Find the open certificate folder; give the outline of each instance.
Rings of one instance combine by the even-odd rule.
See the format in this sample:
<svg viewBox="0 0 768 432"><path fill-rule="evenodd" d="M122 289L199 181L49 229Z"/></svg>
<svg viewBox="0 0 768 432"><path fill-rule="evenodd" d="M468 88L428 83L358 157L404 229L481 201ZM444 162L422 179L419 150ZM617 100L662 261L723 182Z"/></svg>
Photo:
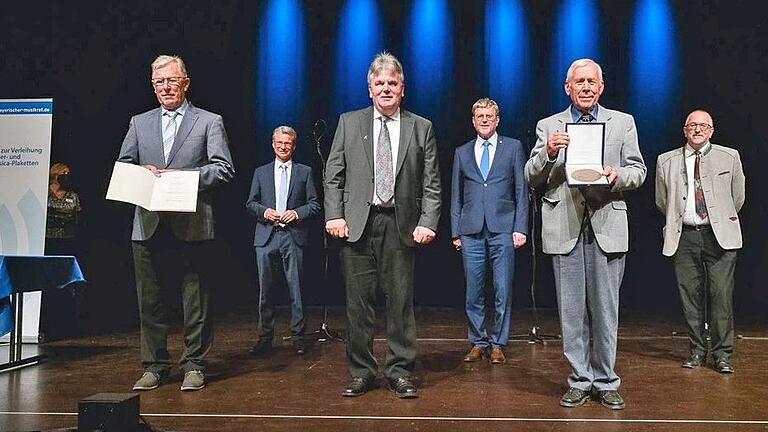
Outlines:
<svg viewBox="0 0 768 432"><path fill-rule="evenodd" d="M604 169L603 163L605 127L605 123L566 123L566 131L569 136L569 144L566 149L565 169L568 186L587 186L596 185L609 186L607 179L602 173Z"/></svg>
<svg viewBox="0 0 768 432"><path fill-rule="evenodd" d="M142 166L116 161L106 196L107 199L135 204L149 211L190 212L196 212L199 171L171 171L162 173L161 177L156 177L152 172Z"/></svg>

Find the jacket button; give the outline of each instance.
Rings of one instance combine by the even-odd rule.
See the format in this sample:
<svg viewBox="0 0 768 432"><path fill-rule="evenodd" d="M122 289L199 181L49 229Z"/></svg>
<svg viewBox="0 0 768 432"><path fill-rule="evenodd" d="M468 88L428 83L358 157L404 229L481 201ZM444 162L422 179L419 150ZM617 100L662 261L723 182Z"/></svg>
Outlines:
<svg viewBox="0 0 768 432"><path fill-rule="evenodd" d="M487 187L487 183L484 183L483 186L486 187Z"/></svg>

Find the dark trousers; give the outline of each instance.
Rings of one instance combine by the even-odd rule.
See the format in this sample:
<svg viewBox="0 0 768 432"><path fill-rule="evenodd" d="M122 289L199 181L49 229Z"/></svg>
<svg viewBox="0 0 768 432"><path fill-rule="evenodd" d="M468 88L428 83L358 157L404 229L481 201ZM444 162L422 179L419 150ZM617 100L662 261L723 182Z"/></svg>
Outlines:
<svg viewBox="0 0 768 432"><path fill-rule="evenodd" d="M204 370L206 365L205 358L212 344L213 338L212 316L209 311L210 304L207 278L202 277L201 272L210 267L210 241L198 241L190 242L179 240L171 233L169 228L161 224L150 240L133 242L133 253L141 327L141 359L144 369L165 376L170 372L170 358L167 348L167 339L170 309L168 302L171 293L175 293L171 286L180 281L184 322L184 349L180 359L180 366L186 372L193 370Z"/></svg>
<svg viewBox="0 0 768 432"><path fill-rule="evenodd" d="M704 332L705 313L704 294L708 297L709 315L709 330L711 338L711 352L715 358L729 359L733 351L734 333L732 300L734 287L734 278L737 254L736 250L725 250L720 247L710 227L704 227L698 230L683 227L678 248L672 259L690 342L691 353L705 354L707 350L707 343Z"/></svg>
<svg viewBox="0 0 768 432"><path fill-rule="evenodd" d="M475 346L486 348L490 345L494 347L504 347L508 344L511 315L511 290L514 271L514 247L511 233L490 233L485 225L480 233L461 236L462 255L465 272L466 286L466 295L465 308L468 320L468 340ZM492 271L494 316L492 321L486 318L485 294L486 288L486 270L489 263Z"/></svg>
<svg viewBox="0 0 768 432"><path fill-rule="evenodd" d="M291 308L291 332L294 339L302 337L305 331L306 323L304 315L301 289L303 280L303 249L294 241L290 232L284 229L275 228L268 242L263 246L255 248L256 259L260 289L259 304L259 337L271 340L274 333L275 314L272 294L274 287L284 280L288 290Z"/></svg>
<svg viewBox="0 0 768 432"><path fill-rule="evenodd" d="M379 368L373 352L376 292L378 286L382 290L386 304L386 332L388 347L384 375L390 379L410 376L414 367L416 355L416 339L413 297L414 251L401 243L393 212L372 211L360 240L354 243L345 243L340 252L342 269L346 286L348 329L347 354L350 364L351 377L375 378Z"/></svg>

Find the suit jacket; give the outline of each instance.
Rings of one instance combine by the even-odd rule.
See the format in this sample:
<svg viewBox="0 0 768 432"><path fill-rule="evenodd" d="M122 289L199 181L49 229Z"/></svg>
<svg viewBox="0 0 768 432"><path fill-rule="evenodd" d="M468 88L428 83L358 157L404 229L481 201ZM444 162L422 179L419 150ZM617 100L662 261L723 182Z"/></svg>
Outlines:
<svg viewBox="0 0 768 432"><path fill-rule="evenodd" d="M745 179L738 151L712 143L711 151L701 155L700 176L711 227L720 246L724 249L738 249L742 247L742 237L739 218L737 214L745 201ZM677 250L683 223L683 215L685 210L688 191L687 171L683 146L659 155L657 159L656 178L656 206L665 216L665 225L663 229L663 255L672 256Z"/></svg>
<svg viewBox="0 0 768 432"><path fill-rule="evenodd" d="M482 232L484 222L489 231L495 233L507 233L518 232L526 235L528 231L528 197L527 184L524 178L524 166L526 158L522 145L518 140L499 135L497 146L487 179L483 179L476 161L474 149L476 140L474 139L458 147L455 151L452 174L451 201L451 230L453 238Z"/></svg>
<svg viewBox="0 0 768 432"><path fill-rule="evenodd" d="M340 117L326 165L325 192L325 220L345 218L349 229L348 242L355 242L360 239L367 221L374 191L374 170L373 157L375 137L373 137L373 106L362 110L344 113ZM414 246L413 231L416 226L424 226L436 232L441 209L441 189L437 147L431 121L401 109L400 114L401 128L395 178L395 216L401 240L404 245Z"/></svg>
<svg viewBox="0 0 768 432"><path fill-rule="evenodd" d="M526 178L532 186L543 188L541 215L542 219L542 250L549 254L567 254L574 248L578 240L583 219L587 211L596 240L604 253L619 253L628 251L628 239L627 206L622 192L639 188L646 178L646 168L638 144L638 139L634 120L631 115L599 106L596 121L605 123L605 133L604 164L616 168L618 175L612 187L593 186L585 188L569 187L565 175L565 152L561 150L554 161L549 161L546 146L549 134L559 131L565 131L565 124L573 121L570 108L539 121L536 128L537 142L525 167Z"/></svg>
<svg viewBox="0 0 768 432"><path fill-rule="evenodd" d="M298 246L305 246L309 227L306 221L321 212L312 173L311 167L293 162L291 168L286 209L295 210L299 218L285 226ZM264 212L269 208L276 209L276 194L274 173L275 160L255 169L248 199L245 206L248 213L257 219L254 237L254 246L259 247L264 246L268 242L276 224L264 219Z"/></svg>
<svg viewBox="0 0 768 432"><path fill-rule="evenodd" d="M200 175L197 208L195 213L151 212L136 206L133 225L132 240L137 241L146 240L152 237L161 219L169 224L175 236L181 240L190 241L210 240L214 238L214 220L211 191L218 185L229 182L234 177L234 169L229 149L227 136L221 116L196 107L189 103L188 108L180 124L167 163L164 157L161 124L162 109L159 107L131 118L128 131L123 142L118 161L142 165L150 164L160 168L191 170L199 171Z"/></svg>

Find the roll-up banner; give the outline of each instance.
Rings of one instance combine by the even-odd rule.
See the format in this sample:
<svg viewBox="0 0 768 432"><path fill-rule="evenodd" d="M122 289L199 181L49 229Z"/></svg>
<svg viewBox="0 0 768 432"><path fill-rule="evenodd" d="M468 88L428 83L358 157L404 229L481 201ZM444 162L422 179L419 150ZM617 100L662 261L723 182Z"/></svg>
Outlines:
<svg viewBox="0 0 768 432"><path fill-rule="evenodd" d="M53 109L53 99L0 99L0 255L13 256L44 256L46 225L47 201ZM38 343L41 292L24 293L23 326L22 333L24 342ZM9 298L0 299L0 328L10 324ZM1 340L9 340L7 335Z"/></svg>

